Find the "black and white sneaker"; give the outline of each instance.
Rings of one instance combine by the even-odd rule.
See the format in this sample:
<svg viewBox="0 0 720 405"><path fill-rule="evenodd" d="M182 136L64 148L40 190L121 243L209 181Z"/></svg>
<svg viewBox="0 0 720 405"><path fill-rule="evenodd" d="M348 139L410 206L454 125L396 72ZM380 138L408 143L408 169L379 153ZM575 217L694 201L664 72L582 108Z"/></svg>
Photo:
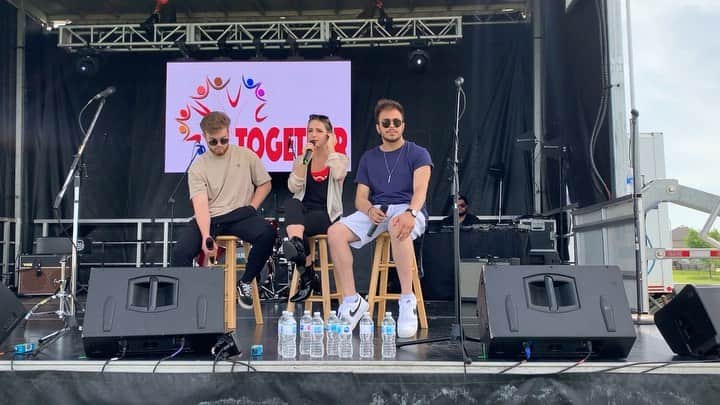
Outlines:
<svg viewBox="0 0 720 405"><path fill-rule="evenodd" d="M355 327L362 317L365 312L369 310L369 305L367 301L358 295L357 296L357 300L353 303L348 304L344 303L341 304L338 309L338 316L341 320L343 317L347 319L350 324L351 331L353 331Z"/></svg>
<svg viewBox="0 0 720 405"><path fill-rule="evenodd" d="M238 303L242 308L247 309L252 309L253 304L252 293L252 287L250 283L245 283L240 280L237 284L237 299Z"/></svg>

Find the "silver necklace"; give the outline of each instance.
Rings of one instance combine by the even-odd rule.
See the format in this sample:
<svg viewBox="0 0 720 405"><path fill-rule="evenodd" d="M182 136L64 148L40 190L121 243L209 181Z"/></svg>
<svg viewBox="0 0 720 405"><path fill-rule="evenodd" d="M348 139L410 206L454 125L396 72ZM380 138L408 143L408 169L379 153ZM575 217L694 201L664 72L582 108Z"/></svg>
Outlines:
<svg viewBox="0 0 720 405"><path fill-rule="evenodd" d="M388 185L391 181L392 174L393 174L397 166L400 159L406 143L404 143L402 147L401 146L400 151L393 166L392 171L390 168L388 164L386 156L388 152L384 152L383 150L383 155L384 161L388 175L387 181Z"/></svg>

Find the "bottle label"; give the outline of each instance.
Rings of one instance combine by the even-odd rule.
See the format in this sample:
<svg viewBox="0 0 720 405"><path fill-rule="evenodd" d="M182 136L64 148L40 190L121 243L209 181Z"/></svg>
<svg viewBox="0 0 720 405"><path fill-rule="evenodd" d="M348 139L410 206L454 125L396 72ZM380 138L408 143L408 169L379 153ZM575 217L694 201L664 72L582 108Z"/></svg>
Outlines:
<svg viewBox="0 0 720 405"><path fill-rule="evenodd" d="M305 332L310 332L311 330L311 324L304 324L302 327L302 331Z"/></svg>
<svg viewBox="0 0 720 405"><path fill-rule="evenodd" d="M373 334L373 325L371 324L367 325L360 325L360 333L363 334Z"/></svg>
<svg viewBox="0 0 720 405"><path fill-rule="evenodd" d="M344 335L350 335L351 333L350 327L348 326L343 326L342 328L342 332L340 332Z"/></svg>
<svg viewBox="0 0 720 405"><path fill-rule="evenodd" d="M386 335L394 335L395 333L395 327L392 325L384 325L383 328L383 334Z"/></svg>
<svg viewBox="0 0 720 405"><path fill-rule="evenodd" d="M323 326L321 325L314 325L312 328L312 333L317 334L322 334L323 332Z"/></svg>

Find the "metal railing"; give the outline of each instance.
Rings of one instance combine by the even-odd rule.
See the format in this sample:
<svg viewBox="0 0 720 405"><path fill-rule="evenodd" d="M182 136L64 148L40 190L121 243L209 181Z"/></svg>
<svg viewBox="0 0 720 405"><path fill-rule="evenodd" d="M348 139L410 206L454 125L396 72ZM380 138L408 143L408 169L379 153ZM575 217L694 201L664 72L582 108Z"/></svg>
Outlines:
<svg viewBox="0 0 720 405"><path fill-rule="evenodd" d="M176 241L169 241L170 223L183 225L189 222L192 217L186 218L139 218L99 219L79 219L79 225L131 226L135 228L135 240L93 241L93 245L100 245L103 250L107 247L118 247L135 246L135 262L83 262L83 265L97 265L130 266L140 267L146 265L168 267L170 247ZM33 224L41 226L41 236L45 237L49 236L51 226L60 226L72 224L72 219L34 219ZM144 250L147 246L162 245L162 261L146 261L144 255ZM161 240L149 239L144 239L148 229L157 225L162 226L162 236Z"/></svg>

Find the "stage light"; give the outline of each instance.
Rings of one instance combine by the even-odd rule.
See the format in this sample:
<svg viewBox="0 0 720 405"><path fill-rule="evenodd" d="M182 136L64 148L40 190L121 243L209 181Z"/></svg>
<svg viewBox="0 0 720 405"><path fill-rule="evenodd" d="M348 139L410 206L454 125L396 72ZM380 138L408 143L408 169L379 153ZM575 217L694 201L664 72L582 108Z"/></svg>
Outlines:
<svg viewBox="0 0 720 405"><path fill-rule="evenodd" d="M299 46L296 39L294 38L287 38L285 43L284 45L288 48L289 52L287 59L290 60L302 60L303 58L299 53Z"/></svg>
<svg viewBox="0 0 720 405"><path fill-rule="evenodd" d="M341 43L337 37L337 35L334 31L331 35L330 39L328 41L325 46L326 46L328 52L328 56L331 58L335 58L337 53L341 47Z"/></svg>
<svg viewBox="0 0 720 405"><path fill-rule="evenodd" d="M382 26L387 31L391 31L393 28L393 18L386 15L382 15L378 20L378 24Z"/></svg>
<svg viewBox="0 0 720 405"><path fill-rule="evenodd" d="M159 13L153 12L144 22L140 24L140 28L145 32L148 37L152 37L154 32L154 25L159 22L160 17Z"/></svg>
<svg viewBox="0 0 720 405"><path fill-rule="evenodd" d="M264 48L264 44L261 39L260 37L255 37L253 40L253 46L255 49L255 55L252 59L258 60L262 60L267 59L263 56Z"/></svg>
<svg viewBox="0 0 720 405"><path fill-rule="evenodd" d="M99 71L100 63L98 58L94 55L89 55L80 55L75 63L75 70L82 75L87 76L94 76Z"/></svg>
<svg viewBox="0 0 720 405"><path fill-rule="evenodd" d="M178 40L173 43L178 49L182 55L184 60L193 60L192 55L196 53L199 49L197 45L190 45L185 42L185 40Z"/></svg>
<svg viewBox="0 0 720 405"><path fill-rule="evenodd" d="M418 73L423 73L427 68L430 63L430 56L426 49L428 46L427 41L421 40L416 40L411 43L412 50L409 52L408 59L408 66L409 70Z"/></svg>
<svg viewBox="0 0 720 405"><path fill-rule="evenodd" d="M225 58L232 58L233 54L234 54L236 49L241 51L242 47L241 44L231 44L227 43L227 38L228 34L224 34L218 41L217 44L218 50L221 56Z"/></svg>

